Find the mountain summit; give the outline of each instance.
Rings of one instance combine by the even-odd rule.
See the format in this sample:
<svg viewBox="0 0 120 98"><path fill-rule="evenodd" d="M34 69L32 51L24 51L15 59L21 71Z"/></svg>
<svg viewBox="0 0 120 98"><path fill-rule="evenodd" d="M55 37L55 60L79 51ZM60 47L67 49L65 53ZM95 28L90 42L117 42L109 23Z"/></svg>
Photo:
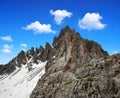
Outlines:
<svg viewBox="0 0 120 98"><path fill-rule="evenodd" d="M12 72L17 68L15 67L21 67L22 65L30 63L34 63L38 64L40 62L38 61L43 61L43 62L48 60L53 59L53 57L59 58L63 56L65 56L66 61L71 58L72 61L79 63L83 63L92 59L93 58L98 58L109 55L108 54L108 53L103 50L100 45L93 41L86 40L82 38L79 34L80 33L76 33L76 31L69 28L71 27L67 26L63 28L60 33L59 36L54 38L52 46L47 42L45 48L45 49L41 46L38 48L34 49L33 47L25 53L23 50L13 59L7 64L5 65L1 65L0 68L0 74L4 74L8 73L8 74Z"/></svg>
<svg viewBox="0 0 120 98"><path fill-rule="evenodd" d="M120 96L120 92L119 88L120 82L119 78L120 74L120 54L112 55L114 56L109 56L107 52L103 50L101 46L97 43L93 41L90 41L81 37L79 33L78 33L73 29L72 29L68 26L67 26L62 29L61 30L59 36L54 37L52 45L48 44L47 42L45 47L44 49L41 45L40 47L35 49L33 48L26 52L22 51L18 54L19 55L12 60L8 63L8 64L0 66L0 72L1 76L0 81L5 82L5 78L8 82L10 77L14 77L11 79L16 79L16 76L21 73L21 74L25 73L25 77L23 74L24 80L22 77L22 83L21 81L17 81L14 85L14 87L16 87L15 85L20 86L17 84L21 83L21 85L25 86L26 92L30 89L30 90L34 90L31 93L30 98L119 98ZM34 79L36 79L35 85L31 88L30 87L32 84ZM13 98L14 93L10 94L9 95ZM24 83L28 85L28 89L24 84ZM22 98L27 98L24 96L22 96ZM1 84L2 86L2 88L4 84ZM17 90L19 91L19 87ZM0 96L2 95L0 92Z"/></svg>

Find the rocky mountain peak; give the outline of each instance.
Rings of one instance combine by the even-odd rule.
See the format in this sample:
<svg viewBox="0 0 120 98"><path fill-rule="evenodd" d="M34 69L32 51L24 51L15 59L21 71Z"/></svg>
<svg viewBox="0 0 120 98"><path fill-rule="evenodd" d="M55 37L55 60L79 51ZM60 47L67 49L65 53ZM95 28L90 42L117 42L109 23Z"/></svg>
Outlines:
<svg viewBox="0 0 120 98"><path fill-rule="evenodd" d="M86 40L81 37L79 33L78 33L73 29L72 29L68 26L67 26L62 29L61 30L59 36L57 36L53 39L53 43L52 46L47 42L45 47L44 49L41 45L39 48L34 49L34 47L33 47L29 50L26 52L22 51L12 60L7 64L5 65L7 66L11 65L11 66L15 65L14 66L13 70L9 71L12 72L15 68L15 66L21 67L21 65L27 64L28 61L34 63L38 64L40 60L41 61L45 61L48 60L48 61L54 58L58 58L65 57L64 61L71 61L77 64L87 62L93 58L98 58L109 55L102 49L100 45L93 41ZM5 70L6 70L6 68L2 68ZM6 72L7 74L7 71L3 71ZM48 68L47 66L46 68Z"/></svg>
<svg viewBox="0 0 120 98"><path fill-rule="evenodd" d="M106 56L109 54L105 51L104 51L100 45L93 41L86 40L81 37L79 33L77 33L74 29L70 29L70 27L68 26L64 27L66 28L61 29L61 31L58 37L55 37L53 41L53 47L54 47L56 51L55 55L59 57L65 55L65 53L68 57L68 53L70 57L70 54L72 58L71 59L75 62L77 61L78 63L83 62L89 61L90 59L95 58L99 58L105 56Z"/></svg>
<svg viewBox="0 0 120 98"><path fill-rule="evenodd" d="M16 59L17 64L20 68L22 64L26 64L27 60L26 57L26 53L22 50L18 55L16 58Z"/></svg>
<svg viewBox="0 0 120 98"><path fill-rule="evenodd" d="M26 52L22 51L6 65L1 65L0 68L0 75L3 74L9 74L15 71L16 67L27 66L24 68L28 68L28 74L30 71L30 73L34 70L34 66L32 65L38 66L41 62L45 62L45 73L39 80L37 84L30 97L31 98L120 98L120 54L118 54L111 56L105 51L102 48L98 43L85 39L82 38L79 33L78 33L73 29L72 29L68 26L64 27L66 28L61 29L61 30L60 34L53 39L53 44L51 45L47 42L45 46L45 48L41 46L38 48L34 49L33 47L29 50ZM29 75L31 76L36 75L33 71L33 73ZM37 73L38 73L42 70L38 68ZM46 63L47 60L47 65Z"/></svg>
<svg viewBox="0 0 120 98"><path fill-rule="evenodd" d="M71 33L75 33L74 29L73 31L69 26L65 26L67 27L62 28L58 37L59 38L61 38L67 34Z"/></svg>
<svg viewBox="0 0 120 98"><path fill-rule="evenodd" d="M54 45L54 43L58 41L56 40L60 40L65 41L65 40L72 41L73 38L77 36L76 35L80 38L81 38L78 32L77 34L76 32L73 28L72 30L69 26L67 26L62 29L61 30L59 36L54 38L53 43L53 47ZM65 39L66 38L68 39Z"/></svg>
<svg viewBox="0 0 120 98"><path fill-rule="evenodd" d="M119 98L120 96L120 92L119 88L120 82L119 76L120 78L120 64L119 57L120 59L120 54L113 56L109 56L107 52L103 50L101 46L97 43L96 42L85 39L84 39L77 33L73 30L71 30L68 26L64 28L61 31L59 36L54 38L53 42L53 46L52 50L54 50L54 59L49 59L46 66L45 65L46 70L45 74L42 77L38 82L30 97L31 98Z"/></svg>

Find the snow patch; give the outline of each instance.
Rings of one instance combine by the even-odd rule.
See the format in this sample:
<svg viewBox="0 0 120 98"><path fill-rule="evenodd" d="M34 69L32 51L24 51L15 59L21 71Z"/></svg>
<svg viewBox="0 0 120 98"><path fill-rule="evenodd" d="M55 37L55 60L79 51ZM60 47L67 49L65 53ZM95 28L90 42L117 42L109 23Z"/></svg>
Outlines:
<svg viewBox="0 0 120 98"><path fill-rule="evenodd" d="M32 91L35 87L38 81L45 72L45 66L47 62L41 62L38 64L33 64L32 68L33 67L34 68L30 71L28 71L27 64L26 65L22 65L22 67L20 68L17 67L15 71L12 73L8 75L1 75L0 78L0 98L29 98L29 97L32 92Z"/></svg>

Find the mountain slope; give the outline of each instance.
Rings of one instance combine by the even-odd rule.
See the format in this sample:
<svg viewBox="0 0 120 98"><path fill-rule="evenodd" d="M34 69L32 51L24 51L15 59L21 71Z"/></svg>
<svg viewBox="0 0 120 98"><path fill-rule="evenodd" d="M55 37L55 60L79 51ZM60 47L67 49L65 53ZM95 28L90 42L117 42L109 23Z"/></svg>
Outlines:
<svg viewBox="0 0 120 98"><path fill-rule="evenodd" d="M105 51L102 48L98 43L85 39L82 38L79 33L77 33L74 29L70 29L69 26L64 27L66 28L61 29L59 36L55 37L53 40L52 46L48 43L47 42L45 47L44 49L41 45L40 47L35 49L33 48L26 52L22 51L19 53L17 57L16 57L7 64L2 66L0 66L0 76L2 77L0 80L0 87L1 93L0 97L4 98L5 94L10 98L16 98L16 96L19 98L25 98L29 96L30 94L30 98L119 98L120 96L120 78L120 54L118 54L111 56ZM20 87L24 87L26 93L23 91L21 91ZM19 97L17 96L18 92L21 93L22 96ZM10 86L8 86L10 82L14 85ZM32 74L33 78L30 78ZM14 88L15 90L17 92L14 92ZM18 83L18 85L14 84ZM43 68L44 70L41 69ZM35 81L34 83L32 82ZM27 87L28 84L28 89Z"/></svg>
<svg viewBox="0 0 120 98"><path fill-rule="evenodd" d="M22 65L21 68L17 67L15 71L14 71L10 74L8 76L8 74L0 76L0 98L29 98L29 97L37 83L38 79L42 78L41 77L45 72L45 68L46 62L41 62L37 65L38 64L33 64L32 68L33 66L33 68L30 72L27 67L28 67L26 63L26 65Z"/></svg>
<svg viewBox="0 0 120 98"><path fill-rule="evenodd" d="M49 60L46 66L46 72L38 82L30 97L31 98L119 98L120 96L119 84L120 68L120 54L115 55L111 56L108 55L107 52L102 49L101 46L93 41L86 40L80 37L80 35L73 30L72 30L68 27L62 29L60 35L54 39L53 46L56 50L55 57L53 60Z"/></svg>

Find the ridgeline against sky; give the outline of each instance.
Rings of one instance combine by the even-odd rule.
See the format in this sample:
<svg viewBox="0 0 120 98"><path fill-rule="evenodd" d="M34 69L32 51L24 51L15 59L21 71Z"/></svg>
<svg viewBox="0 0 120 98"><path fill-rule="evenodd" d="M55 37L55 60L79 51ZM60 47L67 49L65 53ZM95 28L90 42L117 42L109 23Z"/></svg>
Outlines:
<svg viewBox="0 0 120 98"><path fill-rule="evenodd" d="M109 54L113 54L119 52L120 50L120 46L117 44L120 42L119 38L120 36L119 32L120 14L119 5L120 1L116 0L104 0L97 1L89 0L77 0L75 1L71 0L67 1L61 0L51 0L53 1L46 0L42 1L38 0L19 0L21 1L15 0L0 0L0 14L1 12L0 21L0 64L6 63L12 59L14 57L22 50L26 51L32 47L38 47L41 45L45 46L46 41L47 42L52 43L52 39L59 34L59 30L63 27L67 25L79 32L83 38L86 38L94 40L102 45L103 48L109 52Z"/></svg>

